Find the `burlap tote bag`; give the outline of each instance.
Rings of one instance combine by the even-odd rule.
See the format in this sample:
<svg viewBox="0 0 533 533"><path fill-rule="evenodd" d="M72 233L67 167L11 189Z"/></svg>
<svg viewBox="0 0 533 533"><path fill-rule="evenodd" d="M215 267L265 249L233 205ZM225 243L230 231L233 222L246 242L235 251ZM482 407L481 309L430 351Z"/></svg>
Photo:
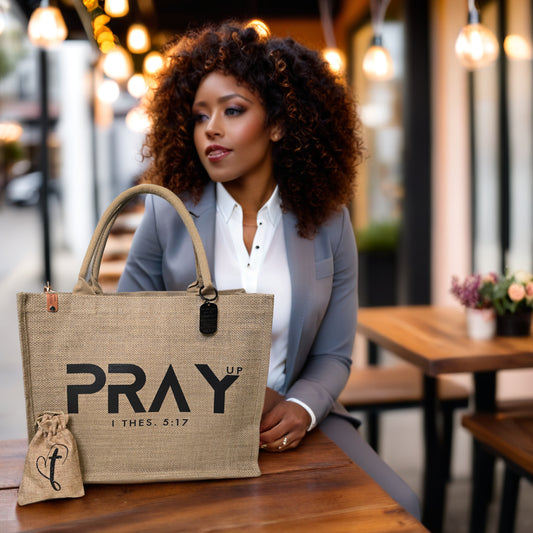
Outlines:
<svg viewBox="0 0 533 533"><path fill-rule="evenodd" d="M22 481L18 493L18 504L22 506L40 501L63 498L75 498L85 496L84 488L80 469L78 453L76 442L72 434L67 428L68 416L63 413L45 413L36 420L37 430L29 445L28 451L25 462Z"/></svg>
<svg viewBox="0 0 533 533"><path fill-rule="evenodd" d="M18 293L17 298L29 439L33 436L35 419L45 411L62 411L69 414L69 427L77 441L84 483L112 483L258 476L259 427L267 378L271 338L273 296L235 291L217 291L212 283L205 251L192 218L178 197L165 188L153 185L139 185L119 195L102 216L90 243L73 293ZM156 194L169 201L182 219L192 239L197 268L197 279L186 292L103 293L98 283L100 264L110 228L123 207L132 197L146 193Z"/></svg>

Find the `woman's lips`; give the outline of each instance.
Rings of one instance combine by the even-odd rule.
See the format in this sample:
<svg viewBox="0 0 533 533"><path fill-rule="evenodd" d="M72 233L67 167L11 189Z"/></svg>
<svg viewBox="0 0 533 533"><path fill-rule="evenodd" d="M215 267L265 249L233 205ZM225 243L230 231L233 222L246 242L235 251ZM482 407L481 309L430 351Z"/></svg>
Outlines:
<svg viewBox="0 0 533 533"><path fill-rule="evenodd" d="M231 151L231 150L222 146L216 145L211 145L206 148L205 152L209 161L213 161L214 162L219 161L226 157Z"/></svg>

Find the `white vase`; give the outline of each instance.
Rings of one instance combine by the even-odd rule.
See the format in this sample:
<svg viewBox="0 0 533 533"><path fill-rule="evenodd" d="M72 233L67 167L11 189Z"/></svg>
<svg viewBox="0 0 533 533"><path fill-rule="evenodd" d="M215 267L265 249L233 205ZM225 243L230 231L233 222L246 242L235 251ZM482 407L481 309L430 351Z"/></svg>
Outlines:
<svg viewBox="0 0 533 533"><path fill-rule="evenodd" d="M468 337L475 340L487 340L493 338L496 332L496 317L494 309L480 309L466 308L466 321Z"/></svg>

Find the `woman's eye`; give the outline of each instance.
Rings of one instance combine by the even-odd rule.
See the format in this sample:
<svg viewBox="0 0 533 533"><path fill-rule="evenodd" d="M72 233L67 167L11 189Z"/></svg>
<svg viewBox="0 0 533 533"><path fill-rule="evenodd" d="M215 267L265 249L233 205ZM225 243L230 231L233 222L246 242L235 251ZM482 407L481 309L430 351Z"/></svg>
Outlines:
<svg viewBox="0 0 533 533"><path fill-rule="evenodd" d="M196 123L199 123L204 121L208 118L207 115L206 115L202 113L197 113L193 116L195 124Z"/></svg>
<svg viewBox="0 0 533 533"><path fill-rule="evenodd" d="M237 116L243 113L244 111L244 109L240 107L229 107L231 108L227 108L225 112L227 116Z"/></svg>

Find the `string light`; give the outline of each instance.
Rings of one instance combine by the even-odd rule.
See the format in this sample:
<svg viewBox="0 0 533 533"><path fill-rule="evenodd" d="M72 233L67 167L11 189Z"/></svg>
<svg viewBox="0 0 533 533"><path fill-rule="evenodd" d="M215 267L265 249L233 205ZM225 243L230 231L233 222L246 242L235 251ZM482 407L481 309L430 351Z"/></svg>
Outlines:
<svg viewBox="0 0 533 533"><path fill-rule="evenodd" d="M159 52L153 51L148 54L145 58L143 64L143 70L147 75L152 76L156 74L163 66L164 62L163 57Z"/></svg>
<svg viewBox="0 0 533 533"><path fill-rule="evenodd" d="M132 76L128 81L127 85L127 89L131 96L138 99L142 97L146 93L147 89L147 85L144 76L138 73Z"/></svg>
<svg viewBox="0 0 533 533"><path fill-rule="evenodd" d="M107 26L107 24L111 19L99 5L98 0L83 0L83 3L87 10L91 19L91 23L93 30L94 37L98 45L101 52L105 54L111 51L115 44L118 40Z"/></svg>
<svg viewBox="0 0 533 533"><path fill-rule="evenodd" d="M31 43L36 46L43 48L52 48L57 46L67 38L67 29L63 18L60 11L57 7L50 6L48 0L42 0L40 6L32 14L29 20L28 27L28 35Z"/></svg>
<svg viewBox="0 0 533 533"><path fill-rule="evenodd" d="M117 18L122 17L128 14L129 10L129 5L128 0L105 0L104 9L107 14L111 17Z"/></svg>
<svg viewBox="0 0 533 533"><path fill-rule="evenodd" d="M527 60L532 59L531 46L525 38L519 35L507 35L504 41L504 49L506 54L509 59L518 60Z"/></svg>
<svg viewBox="0 0 533 533"><path fill-rule="evenodd" d="M102 68L105 74L110 78L120 82L126 81L133 73L133 62L131 57L127 51L120 45L115 45L111 51L104 56Z"/></svg>
<svg viewBox="0 0 533 533"><path fill-rule="evenodd" d="M325 60L327 61L329 65L331 70L336 74L340 74L344 73L345 69L345 60L344 55L339 49L335 48L327 48L322 51Z"/></svg>
<svg viewBox="0 0 533 533"><path fill-rule="evenodd" d="M127 127L131 130L138 133L146 133L150 130L151 125L150 121L143 107L139 105L131 109L127 114L125 118L125 122Z"/></svg>
<svg viewBox="0 0 533 533"><path fill-rule="evenodd" d="M14 142L18 140L21 136L23 132L23 128L20 124L12 122L0 122L0 142L7 143Z"/></svg>
<svg viewBox="0 0 533 533"><path fill-rule="evenodd" d="M374 36L370 47L365 54L362 67L367 77L372 80L388 80L392 78L394 74L394 69L392 60L389 53L382 45L381 37Z"/></svg>
<svg viewBox="0 0 533 533"><path fill-rule="evenodd" d="M147 29L145 25L137 23L131 25L128 30L127 37L127 46L130 52L140 54L148 52L151 46L150 36Z"/></svg>
<svg viewBox="0 0 533 533"><path fill-rule="evenodd" d="M455 48L456 54L463 66L470 70L481 68L491 63L497 59L499 52L499 48L498 43L493 33L480 23L479 13L476 8L473 0L469 0L468 24L462 29L456 41Z"/></svg>
<svg viewBox="0 0 533 533"><path fill-rule="evenodd" d="M382 28L385 15L390 0L371 0L371 13L373 32L373 36L370 47L365 54L362 67L365 74L370 80L388 80L392 78L394 74L393 62L389 53L383 45L382 32Z"/></svg>
<svg viewBox="0 0 533 533"><path fill-rule="evenodd" d="M118 84L115 80L105 79L99 86L97 91L97 95L99 99L103 102L108 103L112 103L118 100L120 93L120 89Z"/></svg>
<svg viewBox="0 0 533 533"><path fill-rule="evenodd" d="M333 26L331 10L329 0L319 0L319 9L322 29L324 34L324 38L326 43L326 48L322 51L322 55L327 63L328 63L331 71L337 75L343 75L345 71L345 57L342 51L337 47L335 37Z"/></svg>
<svg viewBox="0 0 533 533"><path fill-rule="evenodd" d="M256 31L259 36L263 39L267 39L270 37L271 33L269 26L266 23L259 19L252 19L245 27L253 27Z"/></svg>

